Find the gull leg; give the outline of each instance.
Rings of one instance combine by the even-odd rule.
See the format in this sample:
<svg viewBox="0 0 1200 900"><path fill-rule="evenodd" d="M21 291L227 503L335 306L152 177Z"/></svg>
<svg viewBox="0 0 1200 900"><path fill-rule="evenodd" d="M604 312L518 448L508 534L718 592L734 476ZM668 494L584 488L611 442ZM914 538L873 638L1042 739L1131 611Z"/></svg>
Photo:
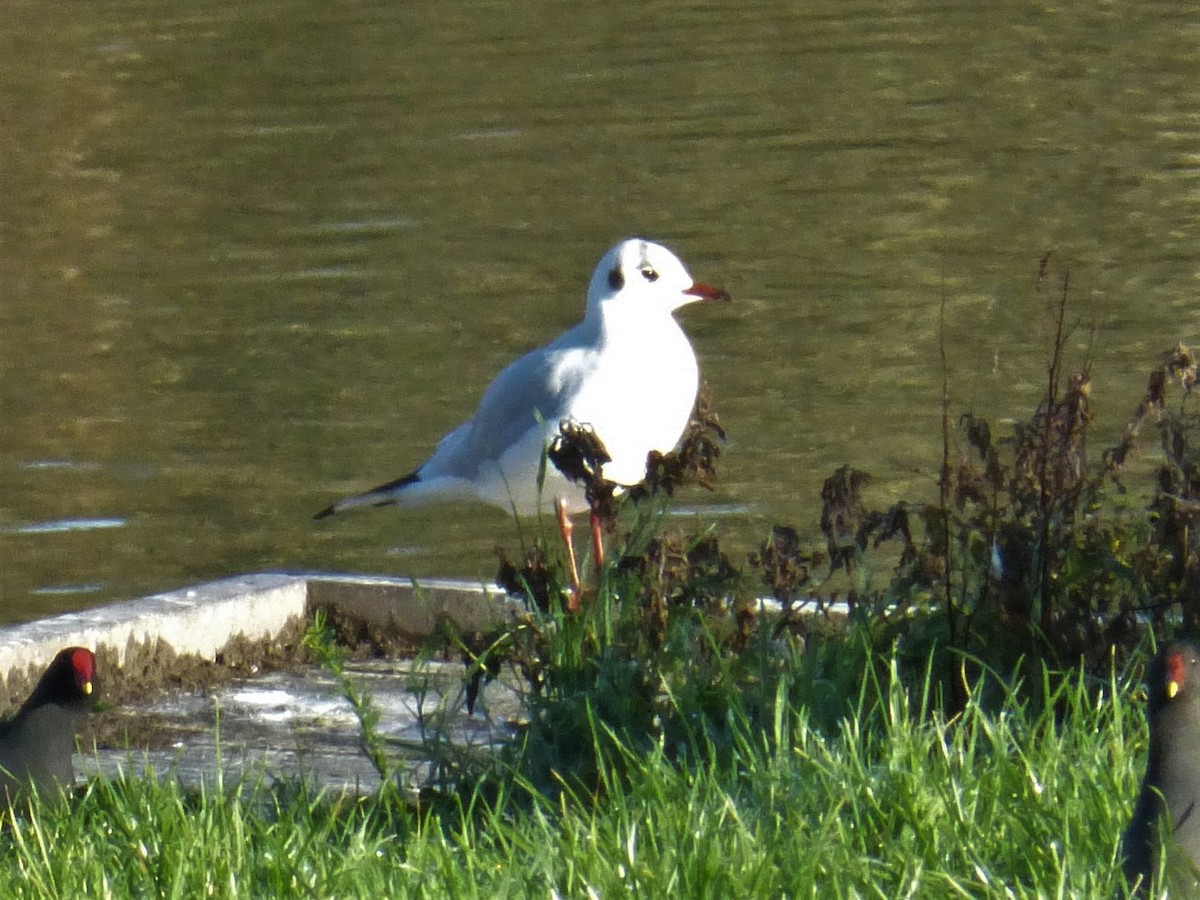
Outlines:
<svg viewBox="0 0 1200 900"><path fill-rule="evenodd" d="M572 541L573 526L560 499L556 499L555 508L559 526L566 549L571 587L567 605L568 611L575 612L579 609L579 600L581 593L581 584L578 572Z"/></svg>
<svg viewBox="0 0 1200 900"><path fill-rule="evenodd" d="M594 563L598 574L602 568L605 560L603 539L601 527L601 519L594 510L590 514L590 524L591 528Z"/></svg>

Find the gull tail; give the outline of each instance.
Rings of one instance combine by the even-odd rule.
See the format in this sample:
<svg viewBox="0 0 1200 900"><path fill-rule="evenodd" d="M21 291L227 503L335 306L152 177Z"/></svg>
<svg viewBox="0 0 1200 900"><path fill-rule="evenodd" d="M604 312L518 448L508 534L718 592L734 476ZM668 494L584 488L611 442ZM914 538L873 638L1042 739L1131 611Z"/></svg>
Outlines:
<svg viewBox="0 0 1200 900"><path fill-rule="evenodd" d="M383 506L398 503L400 495L406 487L420 480L417 473L413 472L403 477L376 487L366 492L341 499L314 515L312 519L317 520L326 518L344 510L364 506Z"/></svg>

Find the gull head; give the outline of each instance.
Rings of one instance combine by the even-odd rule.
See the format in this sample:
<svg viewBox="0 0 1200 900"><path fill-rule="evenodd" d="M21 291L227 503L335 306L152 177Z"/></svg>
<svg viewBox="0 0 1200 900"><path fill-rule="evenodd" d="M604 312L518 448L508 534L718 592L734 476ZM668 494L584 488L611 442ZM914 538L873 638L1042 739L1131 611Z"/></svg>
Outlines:
<svg viewBox="0 0 1200 900"><path fill-rule="evenodd" d="M694 280L677 256L665 247L639 238L625 239L609 250L600 261L591 278L588 295L588 307L616 304L623 307L652 309L668 313L686 304L700 300L728 301L731 297L723 290Z"/></svg>

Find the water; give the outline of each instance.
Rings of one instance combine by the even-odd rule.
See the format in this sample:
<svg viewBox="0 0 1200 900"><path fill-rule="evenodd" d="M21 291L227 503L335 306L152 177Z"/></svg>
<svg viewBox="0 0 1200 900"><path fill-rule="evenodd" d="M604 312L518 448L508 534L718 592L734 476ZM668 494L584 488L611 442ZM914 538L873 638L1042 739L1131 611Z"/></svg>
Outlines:
<svg viewBox="0 0 1200 900"><path fill-rule="evenodd" d="M1074 361L1093 365L1097 415L1117 435L1161 350L1195 337L1200 153L1200 19L1190 4L879 3L599 4L466 2L446 7L378 2L113 2L98 5L9 4L0 56L0 620L16 620L243 571L290 567L490 578L496 542L516 548L516 527L498 510L374 511L314 524L309 517L335 497L408 472L473 405L502 365L578 320L591 267L616 239L635 232L672 245L700 279L727 286L736 303L682 312L729 435L717 493L689 492L679 506L721 520L731 546L750 547L778 520L815 534L821 481L842 462L870 471L875 502L932 496L939 458L938 306L944 299L950 384L955 405L997 417L1024 415L1041 390L1050 289L1036 285L1037 262L1048 249L1071 274Z"/></svg>
<svg viewBox="0 0 1200 900"><path fill-rule="evenodd" d="M94 715L89 729L99 732L100 749L89 746L86 733L74 769L83 775L154 772L158 778L178 778L189 787L211 781L218 769L229 780L289 777L303 773L311 784L342 790L375 790L381 779L361 747L361 725L331 677L317 667L302 667L235 681L213 692L187 693L168 690L162 695L116 707ZM440 743L451 752L481 758L512 739L521 713L519 692L513 685L495 681L482 686L474 712L465 710L462 664L362 662L348 663L346 671L360 689L368 691L381 718L375 730L402 786L413 791L448 775L437 771L426 747Z"/></svg>

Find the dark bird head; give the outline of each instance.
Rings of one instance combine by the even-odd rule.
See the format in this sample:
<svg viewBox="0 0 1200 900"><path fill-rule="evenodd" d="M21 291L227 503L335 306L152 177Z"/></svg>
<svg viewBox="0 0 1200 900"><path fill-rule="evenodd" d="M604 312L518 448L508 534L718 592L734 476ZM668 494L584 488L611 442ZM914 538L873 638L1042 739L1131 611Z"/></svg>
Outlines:
<svg viewBox="0 0 1200 900"><path fill-rule="evenodd" d="M32 693L22 708L29 709L46 704L54 704L67 707L81 706L87 703L97 687L95 656L92 651L81 647L70 647L60 651L45 671Z"/></svg>
<svg viewBox="0 0 1200 900"><path fill-rule="evenodd" d="M1193 643L1186 641L1172 641L1163 647L1151 663L1147 673L1148 691L1147 712L1152 721L1158 713L1173 706L1200 702L1200 650Z"/></svg>

